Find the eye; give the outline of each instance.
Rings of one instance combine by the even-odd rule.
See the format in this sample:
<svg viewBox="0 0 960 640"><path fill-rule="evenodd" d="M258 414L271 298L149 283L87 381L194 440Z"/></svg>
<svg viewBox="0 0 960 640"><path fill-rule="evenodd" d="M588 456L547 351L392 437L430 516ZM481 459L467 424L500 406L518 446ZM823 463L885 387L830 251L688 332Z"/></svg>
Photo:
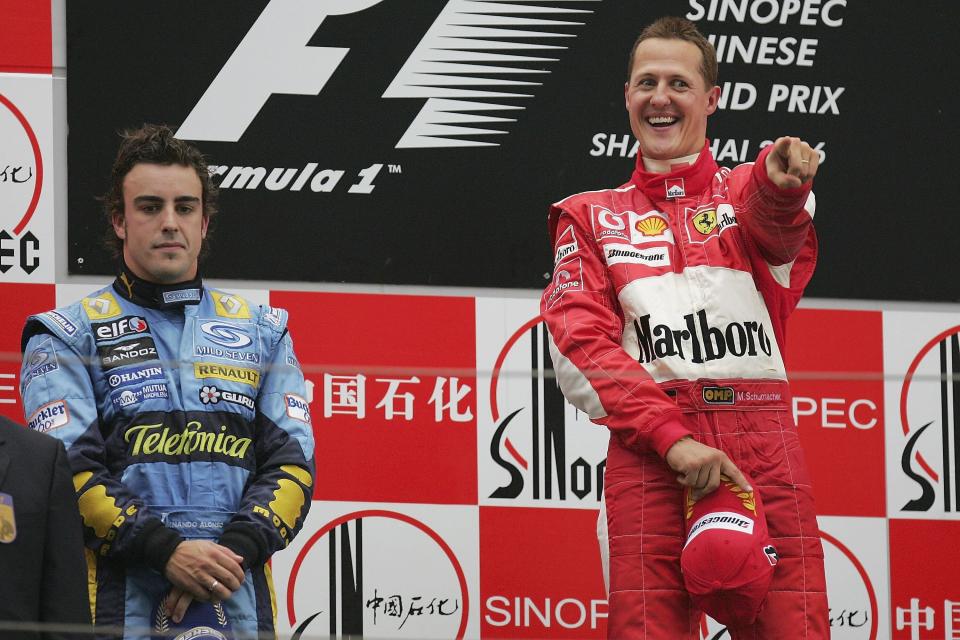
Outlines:
<svg viewBox="0 0 960 640"><path fill-rule="evenodd" d="M192 205L182 204L177 206L177 211L182 214L188 214L194 212L194 206Z"/></svg>
<svg viewBox="0 0 960 640"><path fill-rule="evenodd" d="M671 86L678 89L684 89L689 87L688 83L684 80L678 78L671 81Z"/></svg>

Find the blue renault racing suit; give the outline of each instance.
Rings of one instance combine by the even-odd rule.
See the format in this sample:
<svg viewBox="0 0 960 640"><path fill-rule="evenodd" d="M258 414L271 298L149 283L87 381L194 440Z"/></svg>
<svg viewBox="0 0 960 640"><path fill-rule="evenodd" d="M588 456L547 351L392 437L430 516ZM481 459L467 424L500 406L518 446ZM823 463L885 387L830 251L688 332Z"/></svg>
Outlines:
<svg viewBox="0 0 960 640"><path fill-rule="evenodd" d="M252 305L243 298L203 287L201 280L165 287L138 280L125 269L114 283L67 307L29 317L24 329L21 392L29 427L60 438L67 448L85 531L92 612L100 634L114 636L107 628L124 628L124 638L144 637L155 621L150 614L172 586L163 571L176 546L185 539L209 539L244 557L245 582L222 607L234 634L273 633L276 610L268 558L288 544L301 527L311 503L314 444L302 373L286 329L287 313L281 309Z"/></svg>

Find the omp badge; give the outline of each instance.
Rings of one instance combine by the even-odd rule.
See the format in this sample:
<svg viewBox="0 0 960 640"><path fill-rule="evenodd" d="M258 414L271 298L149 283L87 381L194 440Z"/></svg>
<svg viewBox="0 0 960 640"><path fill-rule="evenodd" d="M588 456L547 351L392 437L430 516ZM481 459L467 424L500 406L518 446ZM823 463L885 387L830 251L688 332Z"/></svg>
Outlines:
<svg viewBox="0 0 960 640"><path fill-rule="evenodd" d="M238 296L228 294L214 291L212 294L214 302L215 310L218 316L236 319L248 319L251 317L248 304L244 299Z"/></svg>
<svg viewBox="0 0 960 640"><path fill-rule="evenodd" d="M8 494L0 492L0 543L8 544L14 541L17 536L16 518L14 508L13 498Z"/></svg>
<svg viewBox="0 0 960 640"><path fill-rule="evenodd" d="M333 518L311 535L296 557L289 575L286 606L289 624L297 637L312 637L322 632L339 636L413 638L462 638L466 636L471 604L466 575L455 550L467 545L458 538L446 538L436 529L446 523L440 521L428 523L404 513L384 510L361 510ZM470 519L464 507L456 517ZM474 527L477 512L472 509ZM447 512L458 507L446 506Z"/></svg>
<svg viewBox="0 0 960 640"><path fill-rule="evenodd" d="M82 303L83 308L90 320L103 320L115 317L121 315L121 310L119 305L113 295L109 292L104 292L95 297L83 298Z"/></svg>
<svg viewBox="0 0 960 640"><path fill-rule="evenodd" d="M704 402L710 404L729 405L733 405L736 401L734 388L730 387L704 386L702 390L702 395Z"/></svg>

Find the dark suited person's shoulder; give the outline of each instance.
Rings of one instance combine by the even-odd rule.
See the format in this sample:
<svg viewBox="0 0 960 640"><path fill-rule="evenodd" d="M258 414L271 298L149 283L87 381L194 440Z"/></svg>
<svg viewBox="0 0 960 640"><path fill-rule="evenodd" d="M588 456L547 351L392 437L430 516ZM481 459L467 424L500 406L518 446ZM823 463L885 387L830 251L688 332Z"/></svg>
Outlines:
<svg viewBox="0 0 960 640"><path fill-rule="evenodd" d="M58 440L49 435L34 431L4 416L0 416L0 438L5 439L17 445L24 447L29 447L29 451L55 451L59 444Z"/></svg>

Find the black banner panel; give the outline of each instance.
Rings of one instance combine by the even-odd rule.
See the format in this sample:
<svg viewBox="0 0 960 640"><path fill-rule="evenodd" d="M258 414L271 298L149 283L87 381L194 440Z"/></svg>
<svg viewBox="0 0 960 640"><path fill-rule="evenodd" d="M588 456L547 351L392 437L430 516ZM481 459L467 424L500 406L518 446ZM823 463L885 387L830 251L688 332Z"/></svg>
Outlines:
<svg viewBox="0 0 960 640"><path fill-rule="evenodd" d="M627 53L641 27L663 14L687 16L714 42L720 59L721 109L710 118L708 134L720 165L752 161L762 146L780 135L799 135L820 151L816 219L821 249L818 272L806 293L820 297L947 301L960 299L949 265L957 264L950 203L931 198L949 184L948 153L957 143L953 86L960 75L955 40L960 8L945 2L916 15L903 2L854 0L487 0L175 1L67 3L69 161L69 273L109 274L114 268L100 244L104 226L96 196L103 193L121 129L162 121L207 152L221 190L221 211L204 272L208 277L256 280L541 288L551 265L544 218L549 204L571 193L620 185L630 177L636 152L623 103Z"/></svg>

